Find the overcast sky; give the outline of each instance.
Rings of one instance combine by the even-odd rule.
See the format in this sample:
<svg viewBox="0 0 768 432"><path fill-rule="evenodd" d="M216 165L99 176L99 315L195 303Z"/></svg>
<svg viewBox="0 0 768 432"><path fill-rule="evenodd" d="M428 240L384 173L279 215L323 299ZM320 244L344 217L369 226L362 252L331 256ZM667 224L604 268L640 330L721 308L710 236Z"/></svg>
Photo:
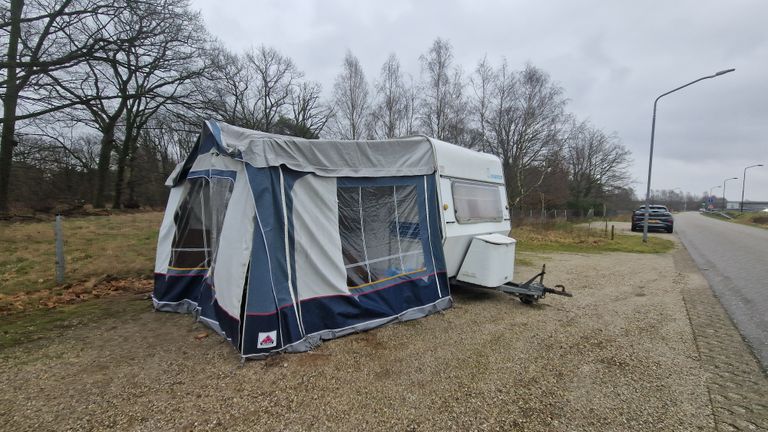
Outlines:
<svg viewBox="0 0 768 432"><path fill-rule="evenodd" d="M264 43L291 57L308 78L320 82L329 91L347 48L359 58L371 83L389 53L396 52L406 72L419 76L418 58L438 36L451 41L457 62L468 74L485 54L495 63L504 56L513 68L520 69L527 61L547 71L569 96L569 111L607 131L615 131L634 156L631 171L637 193L645 195L653 99L658 95L700 77L734 66L736 72L700 83L661 99L658 111L652 189L680 189L697 194L721 183L728 177L741 177L744 166L763 162L767 167L748 170L746 199L768 201L768 0L693 1L505 1L455 0L317 1L192 0L193 7L200 9L210 31L232 49L240 51ZM742 180L727 183L726 194L729 200L739 200Z"/></svg>

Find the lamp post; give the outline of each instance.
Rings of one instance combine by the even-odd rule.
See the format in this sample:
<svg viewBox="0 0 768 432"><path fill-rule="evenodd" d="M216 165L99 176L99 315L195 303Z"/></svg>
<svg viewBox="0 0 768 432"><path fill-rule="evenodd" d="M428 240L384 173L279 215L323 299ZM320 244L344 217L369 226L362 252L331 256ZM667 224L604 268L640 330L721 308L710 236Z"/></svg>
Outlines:
<svg viewBox="0 0 768 432"><path fill-rule="evenodd" d="M726 178L723 182L723 209L724 211L727 210L727 201L725 193L726 187L726 182L731 180L735 180L739 179L736 177L732 177L734 178Z"/></svg>
<svg viewBox="0 0 768 432"><path fill-rule="evenodd" d="M645 205L645 212L643 228L643 242L647 243L648 233L648 224L650 209L649 211L650 202L649 204L651 183L652 165L654 143L655 127L657 106L658 100L667 95L682 89L703 80L713 78L714 78L736 70L732 68L717 72L712 75L702 77L662 94L655 99L654 103L652 123L652 128L649 157L648 178Z"/></svg>
<svg viewBox="0 0 768 432"><path fill-rule="evenodd" d="M747 169L753 168L756 167L761 167L764 165L760 164L758 164L754 165L748 166L744 168L742 180L743 180L742 185L742 189L740 205L740 212L743 213L744 197L745 189L746 173Z"/></svg>

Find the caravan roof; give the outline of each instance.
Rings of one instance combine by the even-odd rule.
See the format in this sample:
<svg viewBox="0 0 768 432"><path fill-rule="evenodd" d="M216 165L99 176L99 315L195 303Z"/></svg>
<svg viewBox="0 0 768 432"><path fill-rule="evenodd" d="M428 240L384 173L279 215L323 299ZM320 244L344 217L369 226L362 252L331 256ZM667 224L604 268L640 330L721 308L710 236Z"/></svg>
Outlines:
<svg viewBox="0 0 768 432"><path fill-rule="evenodd" d="M191 154L204 153L212 149L206 147L214 146L214 150L256 167L283 166L302 172L311 172L321 176L340 177L372 177L383 176L428 175L437 171L443 176L504 184L500 160L496 156L479 152L422 135L384 140L344 140L322 139L313 140L273 134L246 129L220 122L208 121L205 128L214 138L197 142L203 147ZM169 179L169 185L175 183L181 167Z"/></svg>

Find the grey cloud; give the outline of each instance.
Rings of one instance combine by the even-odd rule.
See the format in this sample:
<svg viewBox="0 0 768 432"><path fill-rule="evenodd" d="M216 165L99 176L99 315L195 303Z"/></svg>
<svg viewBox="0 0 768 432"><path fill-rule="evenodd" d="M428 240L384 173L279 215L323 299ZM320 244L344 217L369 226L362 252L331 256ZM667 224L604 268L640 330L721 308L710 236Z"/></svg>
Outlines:
<svg viewBox="0 0 768 432"><path fill-rule="evenodd" d="M406 71L418 77L418 57L437 36L449 39L454 45L456 59L468 74L485 53L494 62L505 56L512 67L521 67L528 61L548 71L565 89L570 101L569 110L581 118L587 118L606 131L616 131L633 153L633 171L638 189L644 189L653 99L660 94L686 82L727 67L737 67L736 73L703 82L661 100L659 109L653 189L678 187L696 194L731 176L740 176L745 164L768 162L768 36L764 24L768 14L768 3L762 0L613 2L590 0L574 2L564 0L543 2L453 0L392 0L384 2L327 0L303 1L192 0L193 6L200 9L212 32L234 50L265 43L292 57L309 78L318 81L329 89L347 48L358 56L370 81L374 79L389 52L398 54ZM747 198L768 200L768 168L751 170ZM740 185L728 186L740 194Z"/></svg>

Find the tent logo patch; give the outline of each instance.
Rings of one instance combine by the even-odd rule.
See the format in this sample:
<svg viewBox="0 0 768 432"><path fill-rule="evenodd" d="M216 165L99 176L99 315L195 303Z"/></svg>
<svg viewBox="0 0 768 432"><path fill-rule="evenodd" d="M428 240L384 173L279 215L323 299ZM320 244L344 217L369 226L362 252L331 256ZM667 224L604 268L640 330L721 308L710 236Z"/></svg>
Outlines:
<svg viewBox="0 0 768 432"><path fill-rule="evenodd" d="M269 332L258 332L258 341L257 348L270 348L276 346L276 336L277 330Z"/></svg>

